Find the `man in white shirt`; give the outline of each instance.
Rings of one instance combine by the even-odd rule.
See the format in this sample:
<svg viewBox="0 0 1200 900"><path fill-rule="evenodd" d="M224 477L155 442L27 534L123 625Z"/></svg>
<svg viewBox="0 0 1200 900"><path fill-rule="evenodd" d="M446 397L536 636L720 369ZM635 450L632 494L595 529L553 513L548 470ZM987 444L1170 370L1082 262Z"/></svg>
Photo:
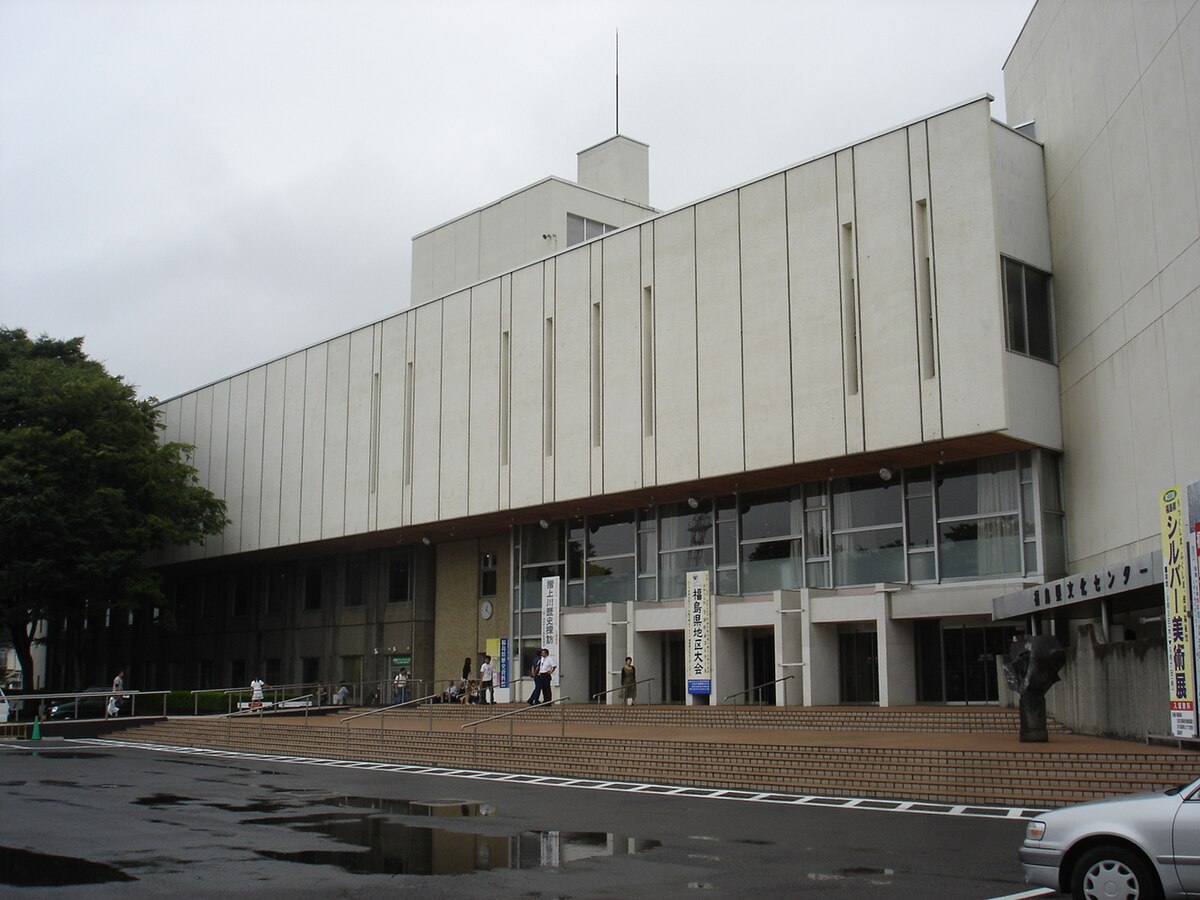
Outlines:
<svg viewBox="0 0 1200 900"><path fill-rule="evenodd" d="M480 676L480 683L479 696L481 704L494 704L494 687L493 682L494 676L494 672L490 656L485 656L479 672Z"/></svg>
<svg viewBox="0 0 1200 900"><path fill-rule="evenodd" d="M539 696L541 703L548 703L552 702L551 677L557 666L556 660L545 647L540 650L540 657L535 661L532 672L535 685L533 693L528 701L529 705L534 705L539 702Z"/></svg>

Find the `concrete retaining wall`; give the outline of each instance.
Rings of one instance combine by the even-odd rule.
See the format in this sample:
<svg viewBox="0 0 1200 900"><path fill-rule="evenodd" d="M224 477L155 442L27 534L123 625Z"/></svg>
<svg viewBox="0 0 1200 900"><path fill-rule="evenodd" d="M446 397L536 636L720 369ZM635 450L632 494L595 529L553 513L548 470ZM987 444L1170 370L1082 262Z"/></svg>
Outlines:
<svg viewBox="0 0 1200 900"><path fill-rule="evenodd" d="M1166 734L1169 730L1165 644L1161 638L1107 643L1097 641L1093 626L1087 624L1079 630L1075 644L1067 649L1067 662L1060 676L1062 680L1047 692L1047 711L1050 716L1075 732L1136 740L1143 740L1147 733ZM1018 707L1018 697L1004 684L1002 671L1000 677L1001 705Z"/></svg>

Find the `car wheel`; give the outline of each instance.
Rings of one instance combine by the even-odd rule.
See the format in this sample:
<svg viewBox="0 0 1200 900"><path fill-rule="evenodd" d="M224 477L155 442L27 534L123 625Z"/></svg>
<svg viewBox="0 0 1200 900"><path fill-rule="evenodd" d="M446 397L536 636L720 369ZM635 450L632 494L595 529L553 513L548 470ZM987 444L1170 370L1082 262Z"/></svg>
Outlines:
<svg viewBox="0 0 1200 900"><path fill-rule="evenodd" d="M1072 895L1075 900L1158 900L1160 893L1156 876L1142 856L1134 851L1117 845L1102 845L1089 850L1081 856L1074 866L1071 879Z"/></svg>

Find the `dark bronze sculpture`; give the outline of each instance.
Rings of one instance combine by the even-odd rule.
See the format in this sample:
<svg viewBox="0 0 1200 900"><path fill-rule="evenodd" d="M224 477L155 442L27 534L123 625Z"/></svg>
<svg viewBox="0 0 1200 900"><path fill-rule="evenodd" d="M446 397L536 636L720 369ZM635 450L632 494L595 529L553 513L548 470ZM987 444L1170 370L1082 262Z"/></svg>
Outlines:
<svg viewBox="0 0 1200 900"><path fill-rule="evenodd" d="M1045 694L1049 688L1060 680L1058 674L1066 662L1066 653L1055 637L1046 635L1033 635L1025 638L1014 645L1009 656L1009 661L1003 664L1006 684L1020 696L1020 742L1048 742L1047 720Z"/></svg>

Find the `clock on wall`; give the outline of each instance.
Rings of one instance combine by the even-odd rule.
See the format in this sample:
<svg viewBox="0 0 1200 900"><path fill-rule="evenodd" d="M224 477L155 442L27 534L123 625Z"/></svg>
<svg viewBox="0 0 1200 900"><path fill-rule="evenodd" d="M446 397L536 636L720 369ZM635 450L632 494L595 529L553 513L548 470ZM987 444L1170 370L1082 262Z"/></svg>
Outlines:
<svg viewBox="0 0 1200 900"><path fill-rule="evenodd" d="M480 606L480 614L482 618L486 620L492 617L494 610L493 603L489 600L484 600Z"/></svg>

